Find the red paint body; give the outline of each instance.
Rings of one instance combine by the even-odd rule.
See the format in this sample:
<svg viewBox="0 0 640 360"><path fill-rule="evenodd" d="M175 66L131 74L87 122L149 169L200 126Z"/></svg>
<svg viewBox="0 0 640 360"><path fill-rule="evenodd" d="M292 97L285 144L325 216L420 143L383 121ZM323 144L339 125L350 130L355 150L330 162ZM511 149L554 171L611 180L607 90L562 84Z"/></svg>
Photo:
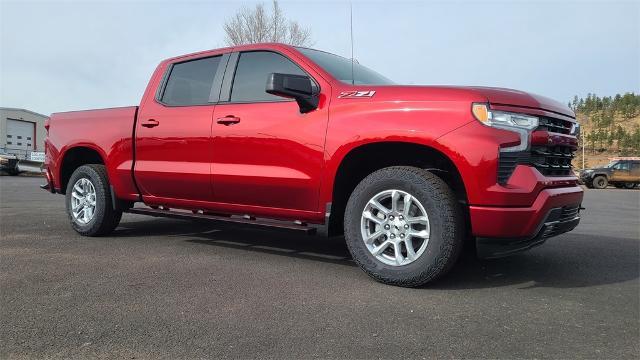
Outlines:
<svg viewBox="0 0 640 360"><path fill-rule="evenodd" d="M574 122L574 115L566 106L546 98L508 89L461 87L401 86L354 86L338 81L291 46L276 44L257 44L193 54L163 61L154 72L138 108L134 107L52 114L46 145L46 165L54 190L63 192L61 172L66 152L75 147L86 147L97 151L105 164L116 196L121 199L165 206L323 223L326 204L333 201L336 174L344 157L359 146L380 142L404 142L427 146L444 154L456 166L464 184L473 235L487 237L516 237L532 235L550 207L581 204L582 193L575 176L547 177L531 166L518 165L506 184L498 184L496 178L500 146L519 143L519 137L513 132L488 127L475 120L471 112L471 103L488 103L492 109L554 117ZM268 50L280 53L296 63L317 82L321 90L318 109L302 115L294 101L243 104L215 103L209 105L168 107L156 101L156 94L169 64L195 58L252 50ZM532 142L575 144L575 137L551 135L542 131L532 133ZM342 91L376 91L372 97L337 97ZM217 120L229 116L236 117L241 121L231 126L219 124ZM154 127L142 126L152 119L159 124Z"/></svg>

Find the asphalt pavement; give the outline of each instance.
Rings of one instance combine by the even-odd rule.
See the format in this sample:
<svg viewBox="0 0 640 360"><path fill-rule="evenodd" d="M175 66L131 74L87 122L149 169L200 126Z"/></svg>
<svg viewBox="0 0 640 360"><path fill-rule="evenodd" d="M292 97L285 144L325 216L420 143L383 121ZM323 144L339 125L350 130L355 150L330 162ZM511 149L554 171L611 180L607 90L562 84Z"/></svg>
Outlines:
<svg viewBox="0 0 640 360"><path fill-rule="evenodd" d="M587 190L582 222L573 232L548 240L546 244L510 258L482 261L466 256L447 277L420 289L406 289L375 283L350 260L343 238L330 239L272 231L219 228L206 224L125 214L120 226L110 237L82 238L69 227L63 197L37 189L43 179L26 177L0 177L0 358L273 358L277 359L330 358L638 358L640 354L640 190Z"/></svg>

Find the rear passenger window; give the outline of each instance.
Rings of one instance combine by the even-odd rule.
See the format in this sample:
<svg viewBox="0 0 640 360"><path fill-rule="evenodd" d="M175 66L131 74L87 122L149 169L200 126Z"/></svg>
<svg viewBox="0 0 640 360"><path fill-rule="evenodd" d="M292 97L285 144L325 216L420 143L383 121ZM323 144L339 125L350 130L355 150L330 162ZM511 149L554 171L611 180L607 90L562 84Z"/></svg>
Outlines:
<svg viewBox="0 0 640 360"><path fill-rule="evenodd" d="M172 68L163 93L161 101L166 104L171 105L199 105L208 103L214 78L222 56L217 56L203 59L194 60L182 63L174 64Z"/></svg>
<svg viewBox="0 0 640 360"><path fill-rule="evenodd" d="M300 75L307 75L297 65L287 58L277 53L264 51L254 51L241 53L237 65L232 87L231 98L231 102L249 102L272 101L282 101L286 99L267 93L265 90L268 77L271 73L280 73Z"/></svg>

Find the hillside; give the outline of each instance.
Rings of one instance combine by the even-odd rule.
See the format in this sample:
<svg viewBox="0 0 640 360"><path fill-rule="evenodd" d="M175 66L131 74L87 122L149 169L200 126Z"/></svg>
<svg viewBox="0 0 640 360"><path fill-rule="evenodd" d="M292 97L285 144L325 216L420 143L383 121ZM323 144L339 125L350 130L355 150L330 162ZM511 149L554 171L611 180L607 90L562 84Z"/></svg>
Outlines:
<svg viewBox="0 0 640 360"><path fill-rule="evenodd" d="M608 163L610 157L625 156L640 156L640 96L633 93L617 94L613 97L600 97L591 94L585 99L576 97L569 105L576 113L577 119L581 126L581 143L574 160L575 169L582 169L582 146L584 146L585 166L590 167Z"/></svg>

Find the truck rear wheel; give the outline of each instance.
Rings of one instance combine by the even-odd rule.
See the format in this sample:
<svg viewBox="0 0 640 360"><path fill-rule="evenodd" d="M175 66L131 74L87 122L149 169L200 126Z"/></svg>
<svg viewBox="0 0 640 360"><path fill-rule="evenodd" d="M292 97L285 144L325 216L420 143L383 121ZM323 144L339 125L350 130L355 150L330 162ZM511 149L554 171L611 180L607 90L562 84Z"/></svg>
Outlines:
<svg viewBox="0 0 640 360"><path fill-rule="evenodd" d="M410 287L420 286L447 273L455 263L462 249L463 225L461 210L451 189L439 178L426 170L412 167L390 167L376 171L365 178L355 189L348 200L344 220L344 232L347 245L355 261L365 272L376 280L385 283L399 286Z"/></svg>
<svg viewBox="0 0 640 360"><path fill-rule="evenodd" d="M66 191L66 207L73 229L80 234L84 236L96 236L105 235L113 231L119 223L122 215L122 211L112 209L111 192L105 166L96 164L82 165L74 171L68 183Z"/></svg>
<svg viewBox="0 0 640 360"><path fill-rule="evenodd" d="M605 189L608 185L608 181L606 177L601 175L594 177L592 183L594 188L599 189Z"/></svg>
<svg viewBox="0 0 640 360"><path fill-rule="evenodd" d="M628 183L624 183L624 187L627 189L631 189L635 188L637 184L636 183L632 183L626 182Z"/></svg>

